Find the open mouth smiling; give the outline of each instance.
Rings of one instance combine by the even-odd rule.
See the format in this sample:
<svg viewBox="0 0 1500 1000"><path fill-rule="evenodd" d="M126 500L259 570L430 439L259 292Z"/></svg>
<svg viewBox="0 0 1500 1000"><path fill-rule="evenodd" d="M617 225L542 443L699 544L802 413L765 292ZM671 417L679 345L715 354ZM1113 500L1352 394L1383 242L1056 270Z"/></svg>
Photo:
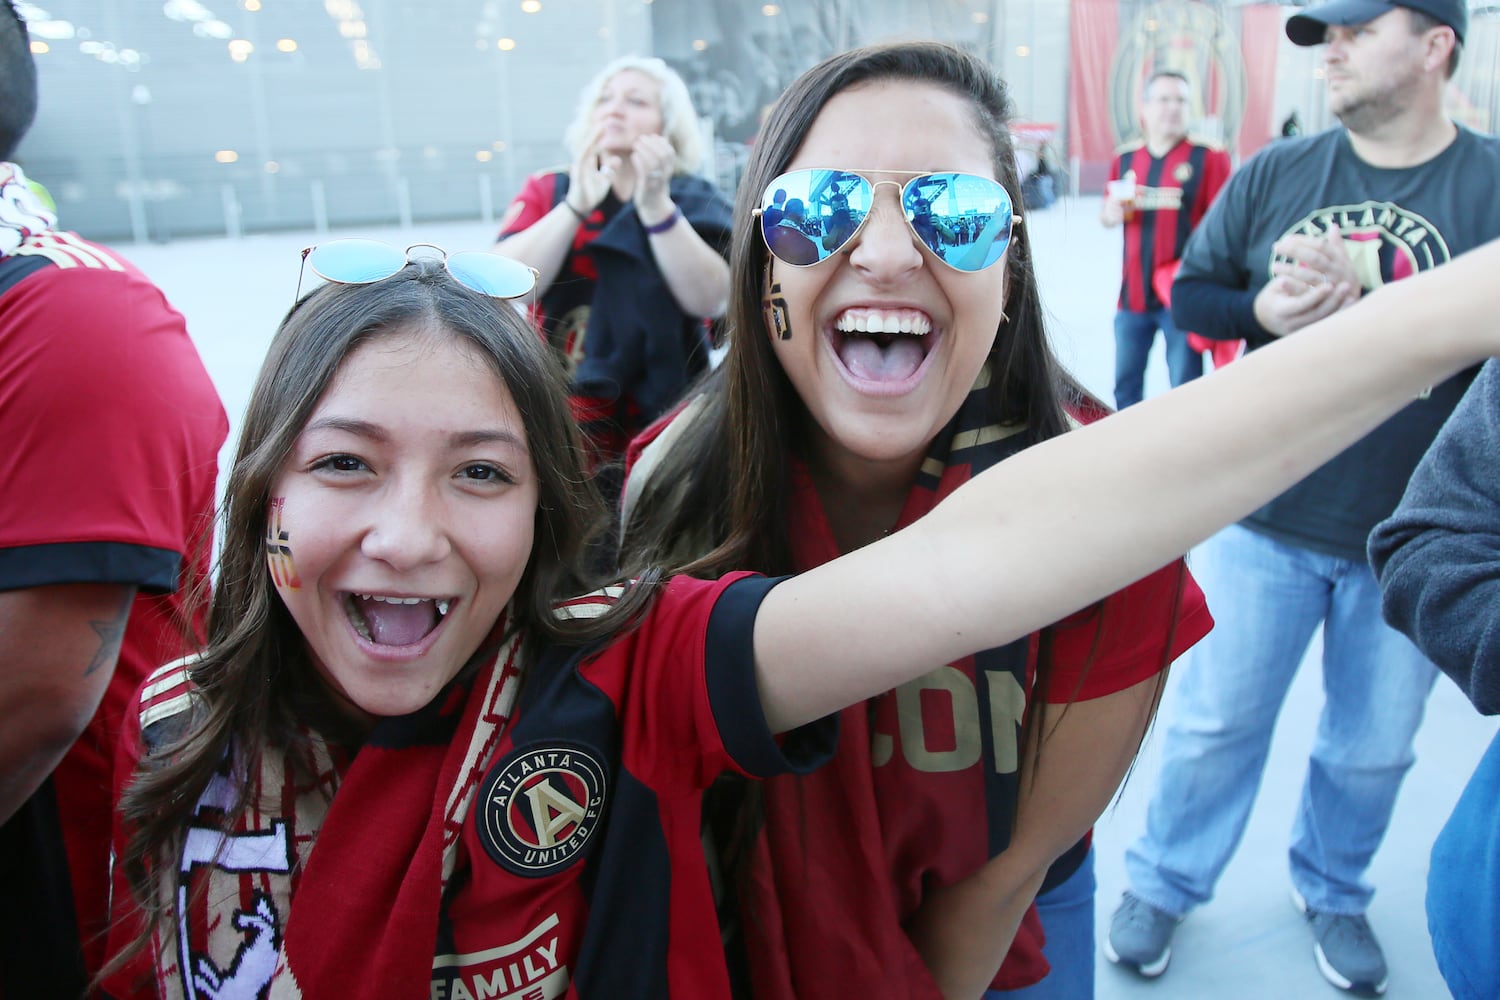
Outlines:
<svg viewBox="0 0 1500 1000"><path fill-rule="evenodd" d="M850 308L843 311L836 318L829 335L833 352L848 379L860 390L877 394L897 394L908 390L916 385L931 356L938 337L934 332L931 317L918 309Z"/></svg>
<svg viewBox="0 0 1500 1000"><path fill-rule="evenodd" d="M372 594L344 593L341 599L351 625L362 638L376 645L389 646L411 646L421 642L443 622L457 598L429 598Z"/></svg>

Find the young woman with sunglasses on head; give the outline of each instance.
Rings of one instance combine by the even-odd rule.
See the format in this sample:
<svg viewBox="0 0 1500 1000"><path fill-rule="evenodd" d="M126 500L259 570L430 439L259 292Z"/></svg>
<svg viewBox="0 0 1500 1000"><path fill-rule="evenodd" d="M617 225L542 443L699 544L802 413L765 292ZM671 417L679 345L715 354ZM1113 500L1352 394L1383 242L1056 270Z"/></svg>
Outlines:
<svg viewBox="0 0 1500 1000"><path fill-rule="evenodd" d="M1047 342L1026 233L1010 193L1019 191L1006 88L981 61L944 44L914 42L835 55L791 84L763 128L742 181L733 257L729 358L684 411L642 437L645 456L628 478L625 564L674 566L707 577L738 567L772 574L803 571L874 541L922 516L969 477L1011 455L1106 413L1058 365ZM1087 834L1131 762L1147 727L1169 662L1204 634L1211 624L1196 586L1178 562L1069 619L949 665L924 651L922 677L844 712L835 764L811 774L722 789L720 840L739 889L748 967L757 1000L831 994L925 996L960 982L970 993L1033 984L1047 972L1030 903L1040 887L1052 973L1035 993L1071 999L1093 991L1093 874ZM978 969L939 968L952 941L922 923L960 892L993 910L971 924ZM815 260L787 257L772 227L756 226L782 191L814 220ZM997 861L967 888L958 885L993 857ZM1086 550L1069 548L1059 558L1087 559Z"/></svg>
<svg viewBox="0 0 1500 1000"><path fill-rule="evenodd" d="M523 319L490 296L523 293L531 279L496 254L368 265L367 246L314 249L306 263L333 282L304 297L283 322L257 380L226 489L219 573L202 654L162 668L143 686L121 750L111 967L101 985L112 997L729 997L730 988L700 836L701 792L723 771L763 775L813 766L828 754L838 711L948 661L1011 642L1151 572L1317 465L1431 383L1500 345L1479 289L1500 260L1500 244L1405 283L1204 380L1023 452L957 488L916 524L799 576L778 580L734 572L714 581L646 574L630 584L579 598L579 564L598 511L555 367ZM1215 447L1183 447L1184 432ZM1089 558L1058 558L1065 545Z"/></svg>
<svg viewBox="0 0 1500 1000"><path fill-rule="evenodd" d="M570 168L532 175L504 215L496 249L539 270L541 295L533 314L572 378L573 404L595 465L619 459L629 438L676 402L687 385L708 366L707 320L722 315L728 287L726 260L731 205L710 181L698 175L701 160L698 118L683 80L659 58L622 57L608 64L583 88L576 116L564 138L574 160Z"/></svg>

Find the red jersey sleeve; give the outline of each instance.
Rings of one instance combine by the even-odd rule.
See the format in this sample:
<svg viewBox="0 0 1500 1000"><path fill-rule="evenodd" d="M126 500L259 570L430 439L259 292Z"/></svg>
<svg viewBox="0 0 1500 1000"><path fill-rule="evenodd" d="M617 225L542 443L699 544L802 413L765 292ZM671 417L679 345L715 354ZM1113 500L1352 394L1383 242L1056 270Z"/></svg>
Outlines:
<svg viewBox="0 0 1500 1000"><path fill-rule="evenodd" d="M1152 677L1206 635L1213 625L1203 593L1180 559L1052 627L1052 664L1049 682L1042 695L1049 704L1104 697ZM1038 637L1032 637L1034 650Z"/></svg>
<svg viewBox="0 0 1500 1000"><path fill-rule="evenodd" d="M128 582L161 592L173 589L188 539L202 536L204 511L211 506L218 450L227 433L228 421L186 330L184 320L146 278L121 261L110 261L115 267L55 266L37 271L6 293L0 315L0 424L7 432L0 459L0 550L34 550L0 555L0 588L68 582ZM140 564L126 567L118 560L64 557L58 550L35 547L81 544L129 546Z"/></svg>
<svg viewBox="0 0 1500 1000"><path fill-rule="evenodd" d="M627 769L649 786L662 789L703 789L727 769L758 778L786 772L806 773L828 760L837 742L837 715L782 735L771 733L763 713L755 677L752 635L760 601L778 581L739 572L712 582L679 576L668 582L640 626L612 644L582 668L585 677L615 694Z"/></svg>
<svg viewBox="0 0 1500 1000"><path fill-rule="evenodd" d="M498 239L526 230L553 209L555 205L555 195L559 172L531 174L520 191L507 208L501 220Z"/></svg>

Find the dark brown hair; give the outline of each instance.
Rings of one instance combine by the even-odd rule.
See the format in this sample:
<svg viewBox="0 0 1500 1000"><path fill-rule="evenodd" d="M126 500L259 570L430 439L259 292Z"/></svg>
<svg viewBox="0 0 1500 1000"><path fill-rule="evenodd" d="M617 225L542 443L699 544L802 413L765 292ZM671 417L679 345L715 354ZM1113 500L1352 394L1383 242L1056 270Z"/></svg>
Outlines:
<svg viewBox="0 0 1500 1000"><path fill-rule="evenodd" d="M760 131L738 191L730 266L729 351L725 361L698 390L694 405L699 409L649 475L627 512L621 559L626 570L653 564L708 578L741 568L777 575L793 572L787 505L792 492L788 456L797 453L808 413L772 350L760 306L767 251L751 220L764 190L786 169L829 99L855 86L894 79L938 86L967 101L977 133L989 143L995 176L1012 196L1019 214L1025 214L1009 122L1015 114L1006 86L986 63L954 46L918 41L860 48L831 57L800 76L780 98ZM1016 227L1006 258L1006 319L997 330L988 360L992 375L985 399L990 422L1020 427L1025 446L1066 432L1071 412L1106 413L1059 364L1048 342L1025 223ZM720 790L709 801L709 817L731 881L742 879L748 869L748 851L762 819L758 785ZM1036 694L1026 707L1024 769L1034 776L1042 741L1038 736L1050 672L1050 630L1043 630L1036 665ZM1103 616L1096 605L1091 622L1102 634Z"/></svg>
<svg viewBox="0 0 1500 1000"><path fill-rule="evenodd" d="M792 571L787 529L788 456L797 446L807 411L770 348L760 307L767 251L751 220L763 189L785 170L828 100L851 87L880 80L909 80L943 87L969 102L978 134L990 141L994 171L1024 217L1012 137L1007 125L1015 113L1005 85L983 61L955 47L932 41L860 48L831 57L800 76L778 100L760 132L738 190L730 265L729 350L725 361L700 389L700 415L674 444L630 510L621 556L626 567L658 563L693 575L714 576L740 568L776 574ZM1087 399L1085 391L1061 368L1048 344L1025 224L1017 225L1005 260L1007 321L998 331L988 359L993 373L987 400L994 422L1024 426L1029 444L1060 434L1068 427L1067 408Z"/></svg>

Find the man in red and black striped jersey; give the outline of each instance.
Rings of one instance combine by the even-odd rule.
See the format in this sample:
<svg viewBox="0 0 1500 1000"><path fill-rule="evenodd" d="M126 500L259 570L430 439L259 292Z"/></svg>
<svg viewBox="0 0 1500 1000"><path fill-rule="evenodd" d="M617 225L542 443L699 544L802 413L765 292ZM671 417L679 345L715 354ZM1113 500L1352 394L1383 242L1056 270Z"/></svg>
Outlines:
<svg viewBox="0 0 1500 1000"><path fill-rule="evenodd" d="M1100 218L1105 227L1124 226L1123 278L1115 324L1116 356L1114 393L1116 406L1121 409L1143 399L1146 362L1158 329L1163 334L1171 384L1175 386L1202 374L1202 358L1172 321L1168 304L1157 295L1155 277L1177 261L1190 235L1229 176L1231 167L1227 152L1187 138L1192 86L1182 73L1166 70L1154 73L1143 90L1140 111L1144 140L1122 148L1113 161Z"/></svg>
<svg viewBox="0 0 1500 1000"><path fill-rule="evenodd" d="M36 76L25 28L10 2L0 2L0 219L0 458L0 694L0 959L0 998L80 996L101 962L107 907L113 758L126 703L150 670L181 653L190 633L185 596L206 571L218 451L229 429L223 409L179 315L144 276L106 249L55 228L57 218L10 159L36 113Z"/></svg>

